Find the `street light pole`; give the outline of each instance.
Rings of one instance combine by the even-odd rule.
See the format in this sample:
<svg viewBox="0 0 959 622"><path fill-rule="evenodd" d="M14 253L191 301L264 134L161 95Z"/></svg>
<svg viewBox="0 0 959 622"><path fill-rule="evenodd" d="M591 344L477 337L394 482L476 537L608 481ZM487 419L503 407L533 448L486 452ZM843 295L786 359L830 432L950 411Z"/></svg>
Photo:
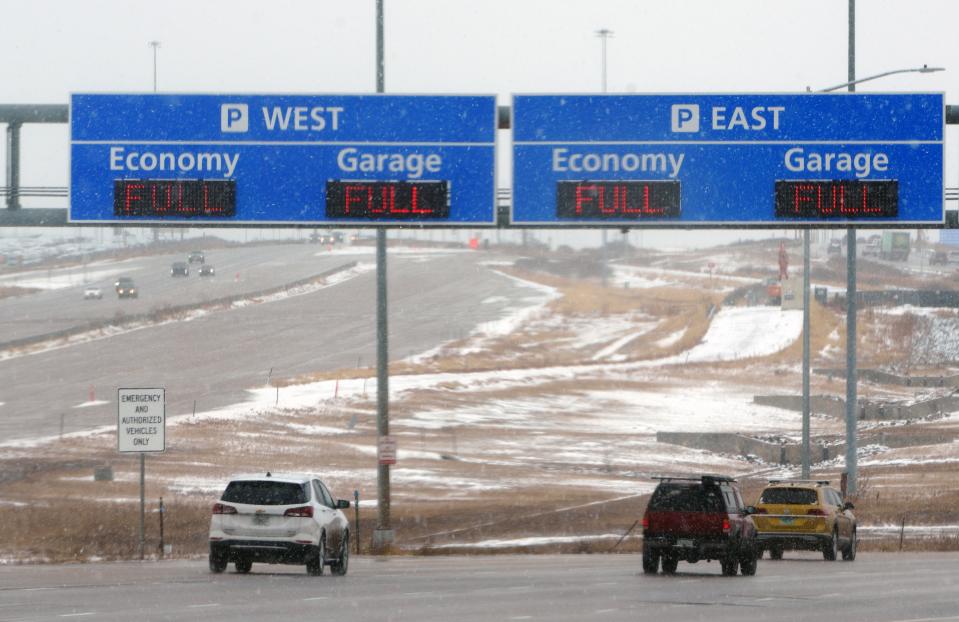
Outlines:
<svg viewBox="0 0 959 622"><path fill-rule="evenodd" d="M153 92L156 93L158 89L157 76L157 49L161 46L161 42L157 40L149 41L149 45L153 48Z"/></svg>
<svg viewBox="0 0 959 622"><path fill-rule="evenodd" d="M596 36L601 39L602 44L601 49L601 85L602 93L607 93L607 40L613 36L613 31L604 28L596 31ZM607 284L607 265L608 261L607 252L607 247L608 241L607 230L603 228L601 234L601 282L604 288Z"/></svg>
<svg viewBox="0 0 959 622"><path fill-rule="evenodd" d="M847 227L847 329L846 334L847 348L846 401L846 464L847 494L854 495L858 489L857 442L858 401L857 392L857 281L856 276L857 252L856 227ZM809 286L808 274L809 270L808 258L809 250L807 228L804 233L805 268L804 283L804 336L803 369L803 426L802 471L804 479L809 476L809 390L808 384L809 352L808 338L809 326L808 292ZM891 75L905 73L932 73L946 70L941 67L928 67L900 69L884 72L859 79L855 78L855 0L848 0L848 31L847 82L816 91L821 94L845 88L850 92L855 92L855 85ZM807 86L807 93L812 90Z"/></svg>
<svg viewBox="0 0 959 622"><path fill-rule="evenodd" d="M845 493L849 495L855 495L857 491L857 419L858 415L857 398L857 347L856 260L857 245L855 228L850 226L847 230L847 363L846 390L846 464L847 486ZM848 92L854 92L856 80L855 73L855 0L849 0L848 9Z"/></svg>
<svg viewBox="0 0 959 622"><path fill-rule="evenodd" d="M376 285L377 381L377 434L378 445L389 433L389 415L388 326L386 229L378 228L376 240ZM393 544L394 534L391 523L390 465L379 463L378 457L377 477L378 507L378 523L373 535L373 551L379 553L387 552ZM385 89L385 81L384 0L376 0L376 93L383 93Z"/></svg>
<svg viewBox="0 0 959 622"><path fill-rule="evenodd" d="M158 90L157 71L157 61L158 49L161 45L160 40L153 40L148 43L153 49L153 93L156 94ZM154 243L158 241L160 237L160 229L157 227L153 227L152 230Z"/></svg>

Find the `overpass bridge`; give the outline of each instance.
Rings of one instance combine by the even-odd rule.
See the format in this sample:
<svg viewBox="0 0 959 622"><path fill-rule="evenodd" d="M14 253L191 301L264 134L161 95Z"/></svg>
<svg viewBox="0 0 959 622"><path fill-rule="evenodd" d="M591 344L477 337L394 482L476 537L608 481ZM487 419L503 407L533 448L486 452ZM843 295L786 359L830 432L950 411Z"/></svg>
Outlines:
<svg viewBox="0 0 959 622"><path fill-rule="evenodd" d="M69 107L65 104L0 104L0 124L6 124L6 169L5 184L0 187L0 195L4 200L4 205L0 210L0 226L67 226L67 208L24 208L20 201L21 197L62 197L66 199L68 195L68 187L54 186L22 186L20 180L21 130L24 124L37 123L69 123ZM508 226L508 217L511 201L511 189L499 189L497 193L497 207L499 227ZM510 130L511 111L509 106L498 106L498 129ZM946 124L959 125L959 105L946 105ZM946 227L959 228L959 208L946 211ZM946 201L959 201L959 188L945 188Z"/></svg>

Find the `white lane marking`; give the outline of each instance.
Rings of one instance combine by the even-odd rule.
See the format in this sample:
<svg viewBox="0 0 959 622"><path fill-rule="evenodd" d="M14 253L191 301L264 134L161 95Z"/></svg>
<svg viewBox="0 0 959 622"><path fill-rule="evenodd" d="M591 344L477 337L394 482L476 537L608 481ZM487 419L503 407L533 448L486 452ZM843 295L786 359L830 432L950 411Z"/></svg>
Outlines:
<svg viewBox="0 0 959 622"><path fill-rule="evenodd" d="M219 603L209 603L207 604L190 605L189 608L201 608L214 607L219 606Z"/></svg>
<svg viewBox="0 0 959 622"><path fill-rule="evenodd" d="M310 601L325 600L329 598L330 597L324 596L320 596L322 597L318 597L304 598L303 601Z"/></svg>
<svg viewBox="0 0 959 622"><path fill-rule="evenodd" d="M617 609L603 609L593 612L596 614L600 614L616 612L619 610Z"/></svg>
<svg viewBox="0 0 959 622"><path fill-rule="evenodd" d="M98 612L83 612L81 613L60 614L59 617L74 617L89 616L94 615Z"/></svg>
<svg viewBox="0 0 959 622"><path fill-rule="evenodd" d="M950 616L948 617L922 618L917 619L899 620L894 622L936 622L955 621L959 620L959 616Z"/></svg>

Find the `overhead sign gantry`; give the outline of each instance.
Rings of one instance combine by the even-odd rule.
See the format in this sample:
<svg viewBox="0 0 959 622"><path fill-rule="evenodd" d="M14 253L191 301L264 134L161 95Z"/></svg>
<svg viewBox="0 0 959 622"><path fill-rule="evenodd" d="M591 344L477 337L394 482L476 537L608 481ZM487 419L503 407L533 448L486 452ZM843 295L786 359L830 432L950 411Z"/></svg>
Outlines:
<svg viewBox="0 0 959 622"><path fill-rule="evenodd" d="M495 161L496 107L494 96L318 95L74 94L70 106L71 149L70 223L94 223L222 225L431 226L490 226L495 224Z"/></svg>
<svg viewBox="0 0 959 622"><path fill-rule="evenodd" d="M933 226L943 224L944 107L943 94L679 94L671 95L527 95L513 97L513 200L511 224L522 226L739 226Z"/></svg>

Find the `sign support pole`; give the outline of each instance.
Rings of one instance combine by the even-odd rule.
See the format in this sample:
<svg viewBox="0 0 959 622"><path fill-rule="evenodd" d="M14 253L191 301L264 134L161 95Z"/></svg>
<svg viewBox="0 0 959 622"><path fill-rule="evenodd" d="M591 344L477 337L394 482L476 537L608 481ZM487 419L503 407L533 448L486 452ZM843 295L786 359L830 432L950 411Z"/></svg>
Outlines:
<svg viewBox="0 0 959 622"><path fill-rule="evenodd" d="M809 228L804 228L803 233L803 349L802 374L802 444L801 451L802 479L810 479L810 340L810 298L809 294L810 286L810 235Z"/></svg>
<svg viewBox="0 0 959 622"><path fill-rule="evenodd" d="M389 435L389 410L388 325L386 230L379 227L376 238L376 294L377 306L376 310L377 336L377 421L378 443L384 437ZM387 552L393 543L394 537L390 517L390 465L379 463L377 467L378 522L373 539L373 548L375 553ZM377 93L383 93L385 89L384 30L384 0L376 0L376 54L377 58L376 79Z"/></svg>
<svg viewBox="0 0 959 622"><path fill-rule="evenodd" d="M165 402L165 388L119 388L117 392L117 408L118 412L117 431L117 448L120 453L139 453L139 472L140 494L138 556L141 561L145 559L146 544L145 539L145 456L147 452L165 451L165 429L166 425Z"/></svg>
<svg viewBox="0 0 959 622"><path fill-rule="evenodd" d="M142 451L139 455L140 469L140 507L139 530L139 559L142 561L145 557L145 455Z"/></svg>
<svg viewBox="0 0 959 622"><path fill-rule="evenodd" d="M857 250L856 229L850 226L847 230L847 365L846 390L846 469L848 485L847 495L857 494L857 419L858 415L857 396L857 349L856 256ZM855 0L849 0L848 70L849 84L848 88L849 92L855 91Z"/></svg>

